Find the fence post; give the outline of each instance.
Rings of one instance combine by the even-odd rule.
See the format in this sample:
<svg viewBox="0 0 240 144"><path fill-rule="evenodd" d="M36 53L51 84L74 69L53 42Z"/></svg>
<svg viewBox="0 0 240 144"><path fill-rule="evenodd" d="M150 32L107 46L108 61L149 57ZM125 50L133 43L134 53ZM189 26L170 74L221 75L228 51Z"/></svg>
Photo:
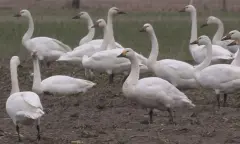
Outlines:
<svg viewBox="0 0 240 144"><path fill-rule="evenodd" d="M80 7L80 0L72 0L72 8L74 8L79 9Z"/></svg>
<svg viewBox="0 0 240 144"><path fill-rule="evenodd" d="M226 0L222 0L222 9L223 11L227 11L227 7Z"/></svg>

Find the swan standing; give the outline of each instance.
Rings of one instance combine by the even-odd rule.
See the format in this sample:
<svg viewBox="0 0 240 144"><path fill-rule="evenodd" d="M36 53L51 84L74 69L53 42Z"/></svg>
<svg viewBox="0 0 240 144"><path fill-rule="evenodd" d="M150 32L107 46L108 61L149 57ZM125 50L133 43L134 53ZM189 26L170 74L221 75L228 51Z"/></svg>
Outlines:
<svg viewBox="0 0 240 144"><path fill-rule="evenodd" d="M152 45L151 52L147 61L147 63L148 69L152 71L156 76L166 80L168 81L175 86L179 88L196 88L199 86L194 78L194 70L193 66L185 62L172 59L165 59L158 61L157 60L159 50L158 41L153 28L152 25L147 23L148 24L144 24L144 25L140 31L141 32L147 32L151 40Z"/></svg>
<svg viewBox="0 0 240 144"><path fill-rule="evenodd" d="M213 16L209 16L207 19L207 22L205 24L201 25L201 29L202 28L211 24L216 24L218 27L217 31L214 36L212 40L212 44L221 46L226 49L233 53L236 53L238 49L238 46L237 45L231 46L227 46L232 42L234 41L232 40L227 40L221 41L222 38L224 33L224 26L222 21L218 18Z"/></svg>
<svg viewBox="0 0 240 144"><path fill-rule="evenodd" d="M34 71L34 76L33 80L32 91L33 91L39 94L43 93L58 94L63 95L67 95L76 94L81 92L85 92L96 84L90 81L85 80L81 79L74 78L69 76L61 75L57 75L49 77L41 81L41 76L38 59L37 56L37 52L33 52L32 54Z"/></svg>
<svg viewBox="0 0 240 144"><path fill-rule="evenodd" d="M11 93L9 97L6 102L6 109L7 113L12 120L15 126L16 126L16 130L18 134L18 138L20 142L21 141L20 134L19 124L27 125L31 125L32 124L36 121L37 122L37 126L36 127L38 132L37 137L39 141L40 139L40 119L44 114L43 108L40 100L38 95L36 93L29 91L20 92L19 89L18 81L17 68L20 64L20 62L19 57L15 56L13 56L10 61L10 68L11 74L12 88Z"/></svg>
<svg viewBox="0 0 240 144"><path fill-rule="evenodd" d="M211 62L212 64L221 63L230 63L233 59L233 54L229 51L220 46L216 45L213 45L212 48L212 58ZM191 16L192 23L191 34L190 43L197 39L197 13L195 7L192 5L187 5L179 12L189 12ZM198 65L200 63L205 59L206 55L206 50L203 45L197 46L199 45L193 44L195 45L189 45L189 49L192 56L194 60Z"/></svg>
<svg viewBox="0 0 240 144"><path fill-rule="evenodd" d="M79 46L86 43L94 45L101 45L103 41L103 39L95 39L93 40L95 33L95 28L91 27L93 26L93 22L90 16L87 12L80 12L79 14L73 17L73 19L79 19L81 18L86 20L88 24L88 34L80 40L79 45ZM119 43L115 42L116 46L120 48L121 47L122 47Z"/></svg>
<svg viewBox="0 0 240 144"><path fill-rule="evenodd" d="M28 20L28 24L29 26L27 31L22 38L22 43L25 48L30 52L37 51L39 60L46 60L47 62L48 67L50 63L52 61L53 61L57 60L59 57L67 52L71 51L71 49L70 47L55 39L47 37L39 37L31 38L33 34L34 30L34 23L31 14L28 10L21 10L20 13L15 15L15 17L26 17Z"/></svg>
<svg viewBox="0 0 240 144"><path fill-rule="evenodd" d="M191 44L193 44L206 45L207 51L207 56L204 61L195 68L195 77L196 79L202 87L215 90L217 99L218 107L220 107L220 94L224 92L224 99L223 106L226 106L227 94L228 93L234 92L236 90L240 89L240 67L227 64L219 64L208 66L211 62L212 51L212 47L211 40L206 36L200 36L197 40L192 42Z"/></svg>
<svg viewBox="0 0 240 144"><path fill-rule="evenodd" d="M171 84L168 82L160 78L156 77L150 77L144 78L139 80L139 74L140 68L139 70L138 60L135 55L135 53L132 49L128 48L122 50L122 53L116 57L124 57L130 60L131 62L131 71L129 75L124 83L122 87L123 94L128 98L132 100L136 101L144 107L148 108L150 109L149 113L150 123L152 123L153 109L166 110L169 112L169 120L172 124L173 120L172 111L172 108L181 106L186 105L191 107L195 107L191 100L189 100L187 96Z"/></svg>

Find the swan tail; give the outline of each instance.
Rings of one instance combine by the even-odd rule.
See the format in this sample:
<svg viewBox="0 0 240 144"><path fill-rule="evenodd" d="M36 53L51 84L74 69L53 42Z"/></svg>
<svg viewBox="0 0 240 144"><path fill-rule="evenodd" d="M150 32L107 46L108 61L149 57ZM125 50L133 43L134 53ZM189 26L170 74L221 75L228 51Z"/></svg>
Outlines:
<svg viewBox="0 0 240 144"><path fill-rule="evenodd" d="M29 111L19 111L17 114L18 117L26 117L32 119L37 119L41 117L41 116L45 114L44 111L39 108L34 112L34 111L27 112Z"/></svg>
<svg viewBox="0 0 240 144"><path fill-rule="evenodd" d="M53 39L53 41L57 43L59 45L66 50L66 52L72 51L72 49L67 45L56 39Z"/></svg>
<svg viewBox="0 0 240 144"><path fill-rule="evenodd" d="M89 57L86 55L85 54L82 58L82 64L84 67L84 63L88 60Z"/></svg>

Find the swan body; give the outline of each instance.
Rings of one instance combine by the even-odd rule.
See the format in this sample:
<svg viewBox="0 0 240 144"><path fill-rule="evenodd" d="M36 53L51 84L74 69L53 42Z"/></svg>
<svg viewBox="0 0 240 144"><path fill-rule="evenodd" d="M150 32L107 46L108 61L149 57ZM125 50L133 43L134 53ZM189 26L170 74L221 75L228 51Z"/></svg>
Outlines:
<svg viewBox="0 0 240 144"><path fill-rule="evenodd" d="M150 123L152 123L152 110L155 109L164 110L168 110L168 111L170 115L170 121L173 121L171 110L172 108L187 105L185 106L195 107L191 100L189 100L187 96L166 80L156 77L150 77L144 78L139 80L139 68L138 61L133 50L129 48L127 48L117 57L123 57L128 58L131 62L131 71L128 77L124 83L122 87L123 95L132 100L136 101L141 105L146 108L150 108L150 113L149 111L150 119Z"/></svg>
<svg viewBox="0 0 240 144"><path fill-rule="evenodd" d="M233 42L233 40L225 40L223 41L221 40L223 36L224 32L224 26L222 21L218 18L213 16L209 16L207 19L207 20L206 24L204 24L200 27L202 27L212 24L216 24L218 27L217 31L214 36L212 40L212 44L221 46L222 47L228 50L233 53L236 53L238 49L238 46L236 45L232 46L228 46L229 44Z"/></svg>
<svg viewBox="0 0 240 144"><path fill-rule="evenodd" d="M34 30L34 23L31 14L28 10L21 10L19 14L15 15L17 17L22 17L20 16L27 17L29 22L29 27L27 31L24 35L22 39L22 43L25 48L30 52L37 51L38 53L38 58L41 60L54 61L58 59L61 55L67 52L71 51L71 48L63 43L55 39L47 37L39 37L31 38L33 34Z"/></svg>
<svg viewBox="0 0 240 144"><path fill-rule="evenodd" d="M6 102L6 109L7 113L12 120L15 126L16 126L16 130L18 134L19 141L21 141L20 135L19 132L19 125L20 123L24 125L30 125L37 121L38 139L39 141L40 139L40 132L39 134L40 128L40 119L44 114L43 108L39 97L36 93L29 91L20 92L19 89L17 75L17 68L20 64L20 60L17 56L13 56L11 59L10 64L12 87L11 93Z"/></svg>
<svg viewBox="0 0 240 144"><path fill-rule="evenodd" d="M231 63L231 62L233 59L233 54L229 51L220 46L216 45L213 45L212 48L212 57L211 64L226 63ZM194 6L192 5L187 5L184 9L179 12L190 12L191 16L192 23L191 34L190 42L192 42L197 39L197 19L196 10ZM200 45L200 46L195 44L193 45L189 45L189 49L192 56L194 60L197 64L199 64L205 59L206 55L206 49L204 49L204 46Z"/></svg>
<svg viewBox="0 0 240 144"><path fill-rule="evenodd" d="M88 89L92 88L96 84L90 81L79 79L63 75L57 75L49 77L41 81L41 76L40 72L39 65L36 53L33 53L32 56L33 57L34 73L33 83L32 90L37 93L47 93L63 95L69 95L78 93L82 92L86 92Z"/></svg>
<svg viewBox="0 0 240 144"><path fill-rule="evenodd" d="M157 61L158 53L159 52L158 41L153 28L152 25L147 23L148 24L144 24L143 29L142 27L141 32L147 32L151 40L152 45L152 49L148 59L147 61L147 65L149 69L150 70L158 77L159 77L168 81L175 86L179 88L196 88L199 86L194 78L194 70L193 66L185 62L177 60L171 59L165 59Z"/></svg>

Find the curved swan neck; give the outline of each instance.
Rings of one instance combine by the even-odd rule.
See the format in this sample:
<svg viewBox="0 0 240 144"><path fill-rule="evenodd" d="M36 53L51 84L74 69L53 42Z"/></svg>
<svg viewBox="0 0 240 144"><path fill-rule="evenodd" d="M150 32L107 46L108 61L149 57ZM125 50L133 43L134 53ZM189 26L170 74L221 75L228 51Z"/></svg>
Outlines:
<svg viewBox="0 0 240 144"><path fill-rule="evenodd" d="M90 16L88 15L86 18L88 25L88 34L80 40L79 45L81 45L90 41L94 38L95 32L95 28L92 28L93 24L94 25L92 20Z"/></svg>
<svg viewBox="0 0 240 144"><path fill-rule="evenodd" d="M116 48L115 40L114 36L113 27L113 13L112 15L109 11L107 18L107 35L108 35L110 39L108 44L112 45L111 46L111 49Z"/></svg>
<svg viewBox="0 0 240 144"><path fill-rule="evenodd" d="M210 65L212 57L212 45L213 44L209 43L203 48L207 48L207 54L203 62L196 66L195 71L198 72L199 72L205 68Z"/></svg>
<svg viewBox="0 0 240 144"><path fill-rule="evenodd" d="M192 26L191 27L191 35L190 42L192 42L196 40L197 38L197 12L195 8L192 12L191 10L190 16L191 15Z"/></svg>
<svg viewBox="0 0 240 144"><path fill-rule="evenodd" d="M18 80L17 65L15 63L11 63L10 67L11 79L12 88L11 89L11 94L18 92L20 92Z"/></svg>
<svg viewBox="0 0 240 144"><path fill-rule="evenodd" d="M218 28L217 31L214 36L212 40L213 44L216 44L217 41L221 41L222 36L223 38L224 32L224 26L221 20L219 18L217 21Z"/></svg>
<svg viewBox="0 0 240 144"><path fill-rule="evenodd" d="M107 33L107 29L106 25L103 29L103 41L100 47L100 50L106 50L110 40L109 35Z"/></svg>
<svg viewBox="0 0 240 144"><path fill-rule="evenodd" d="M139 79L139 73L140 69L139 66L138 61L135 55L129 59L131 63L131 70L129 75L124 83L124 85L133 85L137 83Z"/></svg>
<svg viewBox="0 0 240 144"><path fill-rule="evenodd" d="M151 50L148 60L149 62L147 63L151 64L154 64L157 60L158 55L159 51L159 47L157 38L155 34L154 30L148 33L151 40L152 47Z"/></svg>
<svg viewBox="0 0 240 144"><path fill-rule="evenodd" d="M27 16L28 20L28 30L27 31L22 38L22 43L24 44L27 40L31 39L32 36L34 31L34 24L31 14L30 14Z"/></svg>
<svg viewBox="0 0 240 144"><path fill-rule="evenodd" d="M37 90L41 88L41 75L39 66L39 62L38 58L33 58L33 68L34 70L33 83L32 89Z"/></svg>

